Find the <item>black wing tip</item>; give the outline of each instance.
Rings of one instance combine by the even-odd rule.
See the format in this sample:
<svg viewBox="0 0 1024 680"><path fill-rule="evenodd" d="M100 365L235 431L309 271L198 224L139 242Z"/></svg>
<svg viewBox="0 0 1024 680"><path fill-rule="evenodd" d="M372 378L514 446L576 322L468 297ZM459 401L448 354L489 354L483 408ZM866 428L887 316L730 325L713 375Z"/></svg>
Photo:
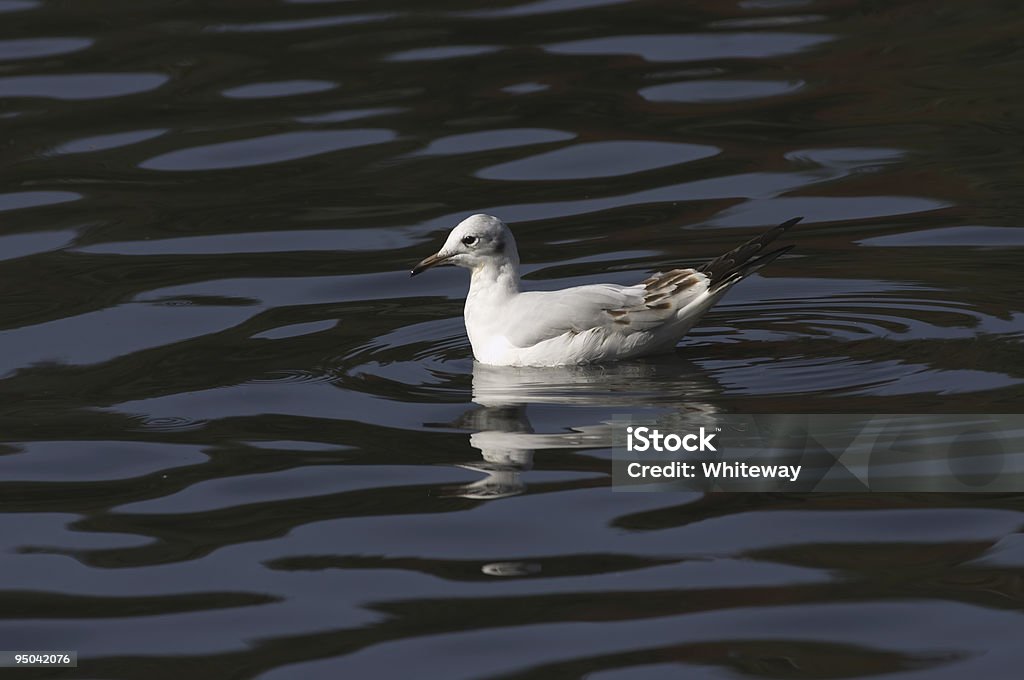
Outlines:
<svg viewBox="0 0 1024 680"><path fill-rule="evenodd" d="M791 245L765 253L765 249L788 229L801 221L804 217L798 215L755 237L723 255L710 261L698 269L709 277L713 288L735 282L756 271L796 247Z"/></svg>
<svg viewBox="0 0 1024 680"><path fill-rule="evenodd" d="M747 266L757 269L768 264L778 258L794 250L796 246L791 244L769 252L763 255L748 261Z"/></svg>

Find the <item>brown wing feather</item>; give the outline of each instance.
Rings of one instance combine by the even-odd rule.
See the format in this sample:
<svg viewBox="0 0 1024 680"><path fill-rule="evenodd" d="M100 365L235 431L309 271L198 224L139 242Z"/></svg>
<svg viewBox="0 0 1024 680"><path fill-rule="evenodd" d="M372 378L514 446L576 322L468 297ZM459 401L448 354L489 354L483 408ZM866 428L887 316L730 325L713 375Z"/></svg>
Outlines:
<svg viewBox="0 0 1024 680"><path fill-rule="evenodd" d="M686 289L699 283L701 278L695 269L678 269L654 275L643 282L645 289L644 299L647 307L654 307L667 298L671 298Z"/></svg>
<svg viewBox="0 0 1024 680"><path fill-rule="evenodd" d="M669 316L676 307L677 297L687 289L705 282L707 278L693 269L678 269L654 275L643 281L643 303L632 307L607 310L614 323L625 326L637 322L641 329Z"/></svg>

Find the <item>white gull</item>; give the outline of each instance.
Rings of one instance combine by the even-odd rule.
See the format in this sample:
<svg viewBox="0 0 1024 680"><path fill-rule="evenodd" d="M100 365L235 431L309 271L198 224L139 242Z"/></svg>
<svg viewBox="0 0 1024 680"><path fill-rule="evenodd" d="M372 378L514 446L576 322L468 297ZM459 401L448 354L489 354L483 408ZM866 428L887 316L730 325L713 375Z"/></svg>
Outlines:
<svg viewBox="0 0 1024 680"><path fill-rule="evenodd" d="M656 274L635 285L594 284L553 291L520 291L519 255L512 232L500 218L478 213L460 222L451 232L442 248L413 267L411 276L437 265L457 265L471 270L471 282L464 309L465 324L476 360L485 364L512 366L552 366L616 361L670 351L692 327L735 284L790 250L792 245L767 252L767 246L801 218L794 218L695 269L678 269Z"/></svg>

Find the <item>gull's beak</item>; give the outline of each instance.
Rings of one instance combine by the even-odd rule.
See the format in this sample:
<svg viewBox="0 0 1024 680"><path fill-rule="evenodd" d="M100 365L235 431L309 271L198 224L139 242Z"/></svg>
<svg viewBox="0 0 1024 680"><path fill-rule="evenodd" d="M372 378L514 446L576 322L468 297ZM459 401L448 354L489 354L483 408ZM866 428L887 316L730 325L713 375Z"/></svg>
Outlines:
<svg viewBox="0 0 1024 680"><path fill-rule="evenodd" d="M450 254L443 254L439 252L424 259L415 266L411 271L410 276L415 276L430 268L443 264L453 256Z"/></svg>

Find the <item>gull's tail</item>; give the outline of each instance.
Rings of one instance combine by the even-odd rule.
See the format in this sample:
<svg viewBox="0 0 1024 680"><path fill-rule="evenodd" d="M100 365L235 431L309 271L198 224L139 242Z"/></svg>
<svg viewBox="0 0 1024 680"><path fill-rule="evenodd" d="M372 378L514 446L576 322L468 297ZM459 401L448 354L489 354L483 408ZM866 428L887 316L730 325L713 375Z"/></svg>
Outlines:
<svg viewBox="0 0 1024 680"><path fill-rule="evenodd" d="M763 251L787 229L800 221L803 217L797 217L787 221L697 268L699 272L704 273L710 281L709 292L713 292L738 281L770 263L780 256L791 250L794 246L788 246L767 252Z"/></svg>

